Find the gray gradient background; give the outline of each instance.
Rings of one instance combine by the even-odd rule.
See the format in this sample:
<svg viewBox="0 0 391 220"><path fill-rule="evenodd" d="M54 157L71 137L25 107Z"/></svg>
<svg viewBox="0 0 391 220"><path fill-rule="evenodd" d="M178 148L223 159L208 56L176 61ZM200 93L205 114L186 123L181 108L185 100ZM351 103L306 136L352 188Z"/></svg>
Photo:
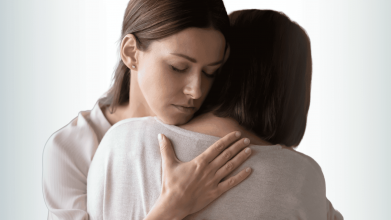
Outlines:
<svg viewBox="0 0 391 220"><path fill-rule="evenodd" d="M55 1L33 0L0 0L0 93L1 103L0 114L2 119L0 127L0 219L46 219L47 211L42 194L42 154L45 143L51 134L68 123L82 110L91 109L99 96L109 88L111 77L118 59L117 48L123 14L128 0L92 1L79 0ZM391 219L389 210L391 193L390 184L391 152L389 140L391 116L390 93L391 23L390 2L377 0L372 1L344 0L311 1L275 0L225 0L227 11L252 8L280 10L306 29L312 42L313 66L312 97L306 134L298 150L314 158L322 168L326 179L327 197L346 219Z"/></svg>

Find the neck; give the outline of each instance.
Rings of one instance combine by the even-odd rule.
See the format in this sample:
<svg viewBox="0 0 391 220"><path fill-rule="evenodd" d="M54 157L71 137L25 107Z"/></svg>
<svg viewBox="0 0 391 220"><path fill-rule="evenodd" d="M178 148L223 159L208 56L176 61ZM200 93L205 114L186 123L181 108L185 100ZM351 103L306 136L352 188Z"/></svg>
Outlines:
<svg viewBox="0 0 391 220"><path fill-rule="evenodd" d="M210 135L218 137L222 137L233 131L239 131L242 133L242 137L245 137L250 139L251 144L260 145L272 145L268 142L263 140L251 131L248 130L242 126L235 120L231 118L223 118L215 116L213 113L209 112L198 116L192 119L191 121L184 125L178 126L185 129L196 132Z"/></svg>
<svg viewBox="0 0 391 220"><path fill-rule="evenodd" d="M129 118L142 117L151 116L155 116L155 113L153 113L146 101L140 89L139 85L137 81L137 72L134 72L131 76L131 82L129 94L129 101L127 105L124 109L123 119Z"/></svg>
<svg viewBox="0 0 391 220"><path fill-rule="evenodd" d="M117 106L116 110L112 115L107 107L102 107L102 111L107 119L112 126L119 121L130 118L142 117L151 116L156 116L149 107L141 91L137 82L137 73L135 72L131 75L130 86L129 97L129 101L123 104L124 105Z"/></svg>

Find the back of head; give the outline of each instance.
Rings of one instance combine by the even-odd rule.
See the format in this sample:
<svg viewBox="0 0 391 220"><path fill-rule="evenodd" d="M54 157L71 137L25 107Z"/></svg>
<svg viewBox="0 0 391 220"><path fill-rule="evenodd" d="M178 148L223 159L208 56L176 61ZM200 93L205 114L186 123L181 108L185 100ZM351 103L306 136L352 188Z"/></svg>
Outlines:
<svg viewBox="0 0 391 220"><path fill-rule="evenodd" d="M310 90L312 67L310 44L309 38L302 28L282 13L270 10L254 10L235 11L229 15L232 29L230 44L231 48L230 56L223 68L222 73L217 76L203 107L198 114L208 111L213 110L215 115L222 117L230 117L236 120L243 126L265 140L275 144L283 144L287 146L296 146L300 143L305 131L310 99Z"/></svg>

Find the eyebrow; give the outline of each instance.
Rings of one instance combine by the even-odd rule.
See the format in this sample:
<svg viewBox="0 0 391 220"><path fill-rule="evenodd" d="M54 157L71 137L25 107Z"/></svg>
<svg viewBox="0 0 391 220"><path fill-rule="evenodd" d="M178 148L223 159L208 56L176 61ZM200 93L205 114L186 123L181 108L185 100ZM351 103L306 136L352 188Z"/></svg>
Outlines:
<svg viewBox="0 0 391 220"><path fill-rule="evenodd" d="M194 63L197 63L197 60L186 55L178 53L170 53L173 55L177 56L182 57L189 60L190 61ZM223 60L222 58L222 60L215 62L212 63L207 65L208 66L213 66L223 63L224 58Z"/></svg>

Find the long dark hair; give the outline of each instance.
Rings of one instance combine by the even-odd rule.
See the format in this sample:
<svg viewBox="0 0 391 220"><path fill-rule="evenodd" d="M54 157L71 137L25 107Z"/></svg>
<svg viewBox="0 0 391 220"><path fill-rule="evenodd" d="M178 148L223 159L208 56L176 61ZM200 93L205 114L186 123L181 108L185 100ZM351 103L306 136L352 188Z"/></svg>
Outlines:
<svg viewBox="0 0 391 220"><path fill-rule="evenodd" d="M190 27L205 28L211 27L221 32L228 43L228 33L230 25L228 16L222 0L130 0L126 9L123 21L121 37L120 41L128 34L132 34L136 37L137 43L137 48L141 50L146 50L152 41L162 39ZM125 103L129 100L130 80L131 71L120 59L113 78L113 83L102 102L106 104L110 104L110 111L113 113L119 105Z"/></svg>
<svg viewBox="0 0 391 220"><path fill-rule="evenodd" d="M302 139L305 131L310 101L310 93L312 69L310 42L308 37L303 28L282 13L270 10L242 10L233 12L229 15L232 29L231 40L231 52L226 64L222 68L222 74L217 76L211 89L203 105L194 116L213 110L215 115L221 117L230 117L236 120L243 126L265 140L275 144L283 144L287 146L297 146Z"/></svg>

